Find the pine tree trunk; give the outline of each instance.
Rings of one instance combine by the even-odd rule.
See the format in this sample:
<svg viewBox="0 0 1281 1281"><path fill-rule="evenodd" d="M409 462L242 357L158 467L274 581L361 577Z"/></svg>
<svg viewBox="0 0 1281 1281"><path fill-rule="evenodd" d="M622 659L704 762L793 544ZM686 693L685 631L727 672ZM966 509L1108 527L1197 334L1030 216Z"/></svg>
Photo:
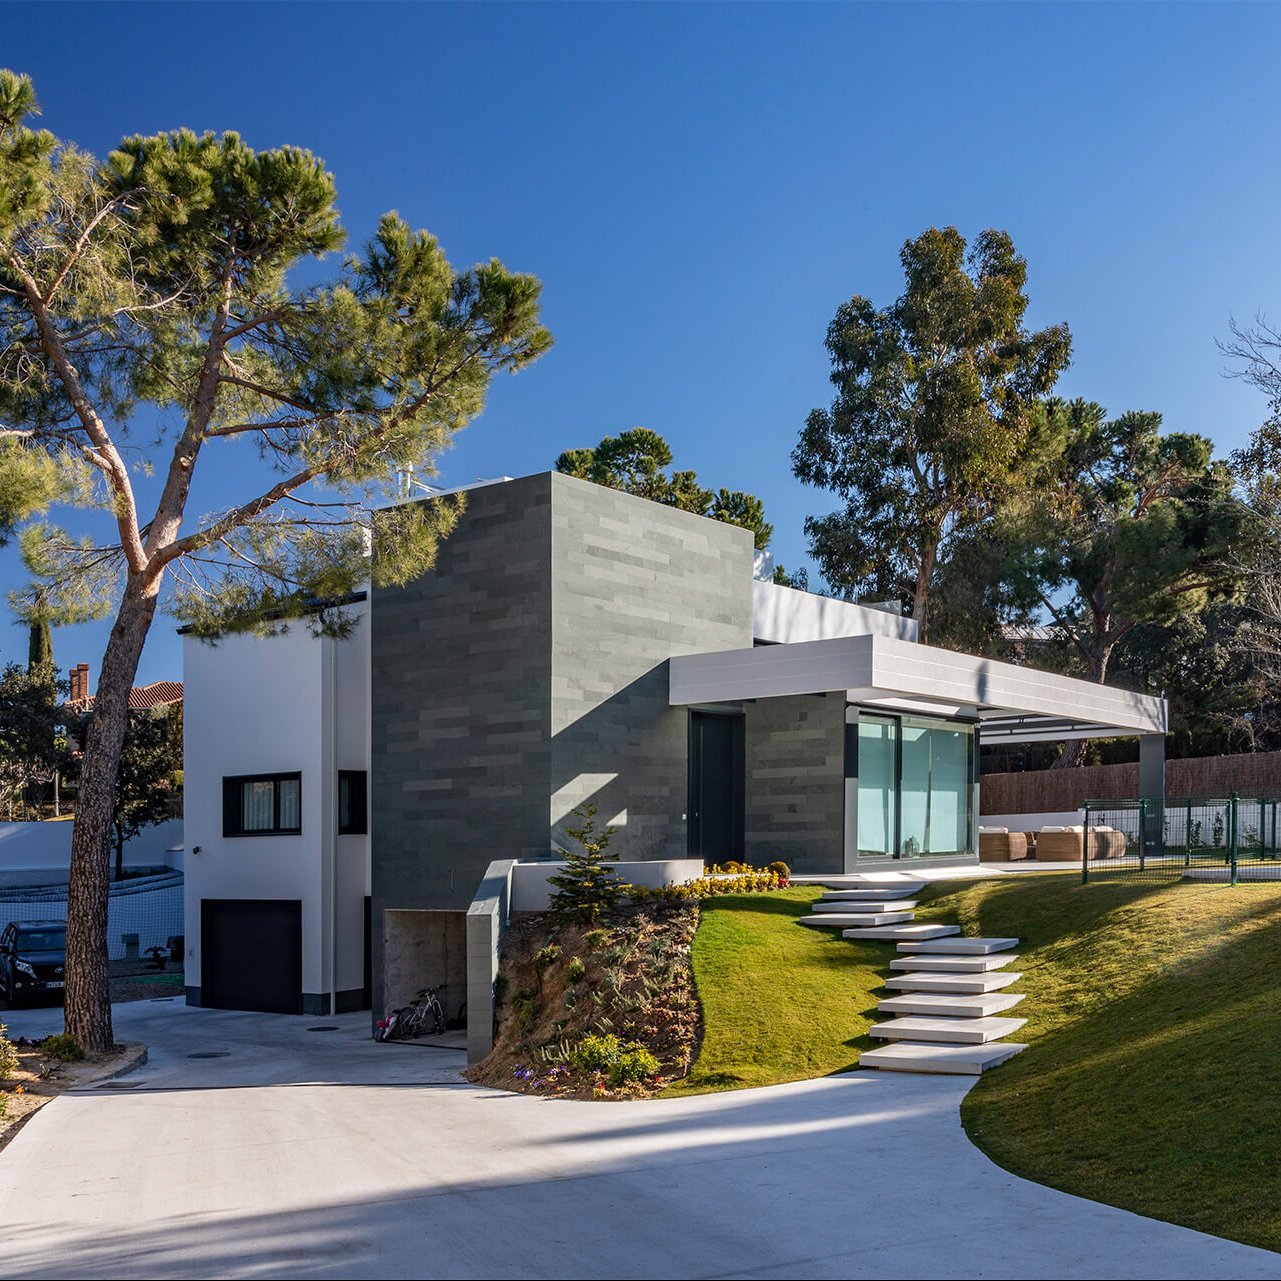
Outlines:
<svg viewBox="0 0 1281 1281"><path fill-rule="evenodd" d="M156 606L155 588L145 593L135 580L126 589L103 658L91 716L85 738L83 764L73 831L67 914L67 954L64 1028L87 1052L109 1051L113 1044L107 949L109 881L115 791L127 720L129 695Z"/></svg>

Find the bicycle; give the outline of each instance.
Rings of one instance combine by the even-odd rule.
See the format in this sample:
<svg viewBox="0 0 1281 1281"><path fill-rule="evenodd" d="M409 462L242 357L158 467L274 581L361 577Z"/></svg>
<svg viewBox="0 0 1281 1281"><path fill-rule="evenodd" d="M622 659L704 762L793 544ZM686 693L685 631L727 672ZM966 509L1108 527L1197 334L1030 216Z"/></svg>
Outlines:
<svg viewBox="0 0 1281 1281"><path fill-rule="evenodd" d="M447 1026L444 1010L437 994L446 986L440 985L421 990L413 1003L394 1012L385 1020L381 1022L375 1035L377 1040L411 1039L422 1035L443 1035Z"/></svg>

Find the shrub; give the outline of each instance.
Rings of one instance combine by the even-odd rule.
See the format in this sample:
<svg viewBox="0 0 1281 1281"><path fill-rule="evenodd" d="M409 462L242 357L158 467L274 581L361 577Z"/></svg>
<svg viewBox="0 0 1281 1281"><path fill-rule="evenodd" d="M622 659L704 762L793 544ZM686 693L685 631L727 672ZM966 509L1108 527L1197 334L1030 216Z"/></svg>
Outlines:
<svg viewBox="0 0 1281 1281"><path fill-rule="evenodd" d="M790 880L791 870L788 864L781 860L777 860L767 865L766 870L774 874L778 877L781 886L785 886Z"/></svg>
<svg viewBox="0 0 1281 1281"><path fill-rule="evenodd" d="M43 1054L67 1062L79 1061L85 1059L85 1053L73 1036L65 1033L48 1036L39 1043L38 1047Z"/></svg>
<svg viewBox="0 0 1281 1281"><path fill-rule="evenodd" d="M748 869L738 874L709 874L682 884L653 887L627 885L623 887L628 897L635 903L653 902L679 904L719 895L765 892L785 887L786 881L773 871Z"/></svg>
<svg viewBox="0 0 1281 1281"><path fill-rule="evenodd" d="M710 869L711 873L724 873L737 874L747 870L744 864L738 861L730 860L723 864L715 865Z"/></svg>
<svg viewBox="0 0 1281 1281"><path fill-rule="evenodd" d="M537 1020L539 1009L538 995L534 990L522 989L513 996L511 1004L514 1015L515 1029L519 1036L524 1037L532 1030Z"/></svg>
<svg viewBox="0 0 1281 1281"><path fill-rule="evenodd" d="M7 1027L0 1023L0 1080L7 1080L18 1068L18 1057L16 1049L6 1038Z"/></svg>
<svg viewBox="0 0 1281 1281"><path fill-rule="evenodd" d="M586 972L586 967L584 962L578 957L574 957L570 961L567 967L567 976L570 983L575 984L579 983L584 979Z"/></svg>
<svg viewBox="0 0 1281 1281"><path fill-rule="evenodd" d="M562 949L559 945L552 943L542 948L535 954L534 961L535 968L540 978L562 955Z"/></svg>
<svg viewBox="0 0 1281 1281"><path fill-rule="evenodd" d="M622 1042L616 1034L609 1033L602 1035L587 1035L570 1052L570 1062L582 1071L603 1073L611 1085L620 1086L630 1082L639 1082L654 1077L659 1071L661 1066L657 1058L639 1042Z"/></svg>
<svg viewBox="0 0 1281 1281"><path fill-rule="evenodd" d="M565 871L548 877L548 884L556 888L549 905L553 918L580 924L591 924L615 911L620 901L622 884L608 863L617 857L608 853L608 845L616 829L607 825L602 831L597 828L595 820L597 808L592 802L574 811L582 820L581 827L566 830L581 848L567 854Z"/></svg>

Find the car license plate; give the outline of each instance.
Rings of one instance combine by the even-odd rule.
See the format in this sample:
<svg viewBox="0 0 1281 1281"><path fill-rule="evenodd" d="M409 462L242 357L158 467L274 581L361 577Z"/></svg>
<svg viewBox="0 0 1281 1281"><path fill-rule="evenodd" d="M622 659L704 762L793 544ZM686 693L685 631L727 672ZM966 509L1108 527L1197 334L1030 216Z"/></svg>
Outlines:
<svg viewBox="0 0 1281 1281"><path fill-rule="evenodd" d="M48 981L45 986L50 989L60 989L64 987L64 980L57 980L55 981Z"/></svg>

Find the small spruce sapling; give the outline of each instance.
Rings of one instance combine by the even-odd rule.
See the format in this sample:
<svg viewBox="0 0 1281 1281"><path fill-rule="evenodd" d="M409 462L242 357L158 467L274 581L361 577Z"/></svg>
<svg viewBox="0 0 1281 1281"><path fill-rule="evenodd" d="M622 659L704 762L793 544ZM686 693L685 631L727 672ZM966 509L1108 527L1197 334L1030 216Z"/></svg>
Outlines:
<svg viewBox="0 0 1281 1281"><path fill-rule="evenodd" d="M574 811L581 821L580 827L565 829L581 848L566 854L564 871L548 877L548 883L555 891L550 900L550 910L554 918L579 924L592 924L615 911L621 898L623 885L609 864L618 857L608 852L609 843L616 829L608 824L601 830L596 825L597 805L589 802Z"/></svg>

